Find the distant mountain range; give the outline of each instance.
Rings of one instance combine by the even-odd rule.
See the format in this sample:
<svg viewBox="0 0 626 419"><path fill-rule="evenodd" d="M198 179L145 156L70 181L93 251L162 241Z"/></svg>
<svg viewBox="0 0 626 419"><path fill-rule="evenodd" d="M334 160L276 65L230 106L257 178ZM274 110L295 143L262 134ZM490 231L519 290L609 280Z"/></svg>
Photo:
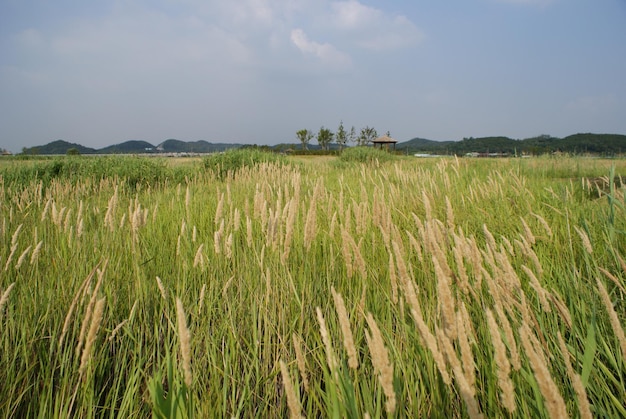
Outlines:
<svg viewBox="0 0 626 419"><path fill-rule="evenodd" d="M626 153L626 135L585 133L577 134L562 138L558 138L545 135L521 140L517 140L501 136L497 137L465 138L460 141L436 141L420 138L414 138L405 142L396 143L396 150L411 153L422 153L454 155L464 155L468 153L542 154L560 151L566 153L581 154L585 153L610 155ZM58 155L63 154L119 154L168 153L204 153L219 152L234 148L249 147L250 145L235 143L212 143L205 141L186 142L174 139L169 139L155 146L145 141L133 140L98 149L91 148L61 140L54 141L44 145L23 149L24 154ZM301 144L280 144L273 146L263 146L273 150L301 149ZM309 144L309 149L319 149L318 144ZM336 145L332 144L332 149L337 149Z"/></svg>
<svg viewBox="0 0 626 419"><path fill-rule="evenodd" d="M174 139L169 139L156 146L145 141L137 140L132 140L98 149L91 148L61 140L57 140L44 145L24 149L23 154L55 155L72 153L87 154L134 154L167 153L207 153L224 151L231 148L238 148L243 146L243 144L228 143L211 143L203 141L186 142Z"/></svg>

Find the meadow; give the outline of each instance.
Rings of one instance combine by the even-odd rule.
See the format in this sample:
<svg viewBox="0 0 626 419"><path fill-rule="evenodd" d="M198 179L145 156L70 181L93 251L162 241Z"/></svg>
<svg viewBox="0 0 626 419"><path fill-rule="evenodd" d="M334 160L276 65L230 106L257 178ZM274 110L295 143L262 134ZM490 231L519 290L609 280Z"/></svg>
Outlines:
<svg viewBox="0 0 626 419"><path fill-rule="evenodd" d="M248 150L181 162L131 157L62 157L46 160L1 159L0 163L0 417L339 417L626 417L626 222L624 190L619 175L625 172L626 161L571 157L546 157L526 159L419 159L361 150L346 150L341 158L279 157Z"/></svg>

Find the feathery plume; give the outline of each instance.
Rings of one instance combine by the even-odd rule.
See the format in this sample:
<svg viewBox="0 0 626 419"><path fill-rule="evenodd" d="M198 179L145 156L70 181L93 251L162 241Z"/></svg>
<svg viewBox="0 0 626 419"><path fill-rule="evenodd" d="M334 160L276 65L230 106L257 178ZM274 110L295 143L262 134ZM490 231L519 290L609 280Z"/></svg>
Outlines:
<svg viewBox="0 0 626 419"><path fill-rule="evenodd" d="M583 419L592 419L592 415L586 390L581 378L581 376L575 373L570 360L570 354L560 332L557 332L557 336L566 367L568 375L569 376L577 396L580 416Z"/></svg>
<svg viewBox="0 0 626 419"><path fill-rule="evenodd" d="M506 354L506 349L500 335L500 332L491 310L487 309L486 311L486 315L494 349L494 356L496 363L498 384L501 390L500 398L505 408L512 414L516 409L514 386L510 377L511 367Z"/></svg>
<svg viewBox="0 0 626 419"><path fill-rule="evenodd" d="M607 311L612 328L619 342L623 358L626 359L626 339L624 330L621 325L618 315L614 308L609 295L606 289L602 283L598 277L597 284L600 294L601 299Z"/></svg>
<svg viewBox="0 0 626 419"><path fill-rule="evenodd" d="M79 369L79 375L83 376L82 375L86 367L90 357L92 347L95 341L100 324L103 316L105 297L103 297L96 302L95 307L93 314L86 339L84 348L82 354L81 361Z"/></svg>
<svg viewBox="0 0 626 419"><path fill-rule="evenodd" d="M602 267L598 267L599 270L609 279L619 288L621 292L626 294L626 288L621 284L620 280L608 271Z"/></svg>
<svg viewBox="0 0 626 419"><path fill-rule="evenodd" d="M556 418L565 418L569 417L567 411L565 403L556 385L551 376L540 347L535 348L533 344L532 333L525 322L519 330L522 344L529 360L530 365L533 371L539 387L540 391L545 399L546 407L550 416Z"/></svg>
<svg viewBox="0 0 626 419"><path fill-rule="evenodd" d="M367 313L366 319L369 327L369 333L366 329L365 335L371 355L374 368L378 373L378 378L386 398L386 412L390 415L395 412L396 404L396 396L393 387L393 364L390 362L388 352L386 348L380 331L371 313Z"/></svg>
<svg viewBox="0 0 626 419"><path fill-rule="evenodd" d="M334 287L331 287L331 291L333 298L343 336L343 340L344 346L348 355L348 364L350 368L357 369L359 364L358 362L357 351L355 347L348 316L344 301L341 295L335 291Z"/></svg>
<svg viewBox="0 0 626 419"><path fill-rule="evenodd" d="M332 343L327 329L325 320L320 307L316 307L316 311L317 317L320 327L320 331L323 342L324 342L328 365L331 371L335 371L337 364L332 346Z"/></svg>
<svg viewBox="0 0 626 419"><path fill-rule="evenodd" d="M551 238L553 235L553 233L549 225L545 219L540 215L539 214L531 213L540 223L546 232L547 236Z"/></svg>
<svg viewBox="0 0 626 419"><path fill-rule="evenodd" d="M161 277L156 276L156 280L158 288L162 297L164 301L167 301L167 294L165 289L160 278Z"/></svg>
<svg viewBox="0 0 626 419"><path fill-rule="evenodd" d="M204 260L202 250L203 252L204 243L202 243L198 248L195 255L194 260L193 266L194 268L198 266L199 264L203 269L204 265Z"/></svg>
<svg viewBox="0 0 626 419"><path fill-rule="evenodd" d="M589 237L586 232L582 229L576 226L574 226L575 231L576 231L581 239L584 248L588 254L592 254L593 250Z"/></svg>
<svg viewBox="0 0 626 419"><path fill-rule="evenodd" d="M449 337L440 329L436 328L436 334L442 348L452 368L455 379L458 385L459 391L466 405L469 417L472 418L483 418L483 415L480 413L479 406L475 398L475 389L467 380Z"/></svg>
<svg viewBox="0 0 626 419"><path fill-rule="evenodd" d="M294 333L292 336L293 344L296 355L296 358L299 372L303 381L305 391L309 391L309 383L307 374L306 369L306 359L302 350L302 343L300 338Z"/></svg>
<svg viewBox="0 0 626 419"><path fill-rule="evenodd" d="M531 246L535 244L536 243L536 239L532 231L528 225L523 217L520 217L522 224L524 232L524 236L527 241Z"/></svg>
<svg viewBox="0 0 626 419"><path fill-rule="evenodd" d="M21 266L26 257L30 251L32 247L32 245L29 245L22 253L19 257L15 266L15 269L18 270Z"/></svg>
<svg viewBox="0 0 626 419"><path fill-rule="evenodd" d="M206 282L202 287L200 293L198 305L198 314L200 314L202 310L204 304L206 288Z"/></svg>
<svg viewBox="0 0 626 419"><path fill-rule="evenodd" d="M291 418L299 418L303 417L301 413L302 409L301 410L300 402L298 398L286 365L281 359L279 362L283 384L285 389L285 393L287 397L287 402Z"/></svg>
<svg viewBox="0 0 626 419"><path fill-rule="evenodd" d="M61 335L58 342L58 346L61 347L65 336L69 328L70 321L75 307L78 301L84 290L88 285L91 281L96 271L97 267L90 272L77 291L71 303L65 318L62 330Z"/></svg>
<svg viewBox="0 0 626 419"><path fill-rule="evenodd" d="M456 316L458 335L458 340L461 353L462 366L467 382L474 389L476 380L474 359L469 340L466 328L472 326L467 325L464 316L462 307L456 312ZM465 306L462 302L461 305Z"/></svg>
<svg viewBox="0 0 626 419"><path fill-rule="evenodd" d="M542 307L545 313L551 313L551 307L546 296L548 294L546 290L542 287L537 278L531 270L526 266L522 264L521 269L526 273L530 280L529 284L535 291Z"/></svg>
<svg viewBox="0 0 626 419"><path fill-rule="evenodd" d="M187 387L190 387L192 383L192 376L190 364L191 359L190 338L190 333L187 327L186 317L181 300L177 297L176 299L177 323L180 342L181 353L183 361L184 380Z"/></svg>
<svg viewBox="0 0 626 419"><path fill-rule="evenodd" d="M9 295L15 284L15 282L12 282L6 289L2 294L0 298L0 314L2 314L4 305L5 305L8 300L9 296Z"/></svg>

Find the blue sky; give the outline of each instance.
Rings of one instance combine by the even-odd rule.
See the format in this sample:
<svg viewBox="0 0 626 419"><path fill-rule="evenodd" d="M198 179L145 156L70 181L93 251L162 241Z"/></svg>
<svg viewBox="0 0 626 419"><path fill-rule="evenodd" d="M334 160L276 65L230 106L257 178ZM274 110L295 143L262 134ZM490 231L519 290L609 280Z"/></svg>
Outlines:
<svg viewBox="0 0 626 419"><path fill-rule="evenodd" d="M98 148L132 139L146 140L156 145L168 138L264 144L297 142L295 132L303 127L316 131L322 126L335 130L342 119L346 127L374 126L381 134L388 131L400 142L416 137L438 140L459 140L464 137L502 135L520 139L545 134L561 137L579 132L626 134L626 0L450 0L446 1L374 0L131 0L84 2L64 0L0 0L0 146L14 151L60 139Z"/></svg>

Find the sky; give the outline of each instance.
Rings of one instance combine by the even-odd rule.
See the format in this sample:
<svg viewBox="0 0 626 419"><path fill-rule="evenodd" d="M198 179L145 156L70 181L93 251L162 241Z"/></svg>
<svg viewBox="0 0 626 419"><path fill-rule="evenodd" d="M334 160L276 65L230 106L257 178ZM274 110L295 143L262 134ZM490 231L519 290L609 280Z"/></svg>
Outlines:
<svg viewBox="0 0 626 419"><path fill-rule="evenodd" d="M59 139L96 148L132 140L144 140L156 145L169 138L182 140L258 144L297 143L296 131L305 128L316 132L323 126L335 131L340 123L359 130L367 125L402 142L417 137L435 140L460 140L464 138L500 135L520 139L543 135L562 137L580 132L626 134L626 0L353 0L341 1L319 0L0 0L0 146L13 152Z"/></svg>

